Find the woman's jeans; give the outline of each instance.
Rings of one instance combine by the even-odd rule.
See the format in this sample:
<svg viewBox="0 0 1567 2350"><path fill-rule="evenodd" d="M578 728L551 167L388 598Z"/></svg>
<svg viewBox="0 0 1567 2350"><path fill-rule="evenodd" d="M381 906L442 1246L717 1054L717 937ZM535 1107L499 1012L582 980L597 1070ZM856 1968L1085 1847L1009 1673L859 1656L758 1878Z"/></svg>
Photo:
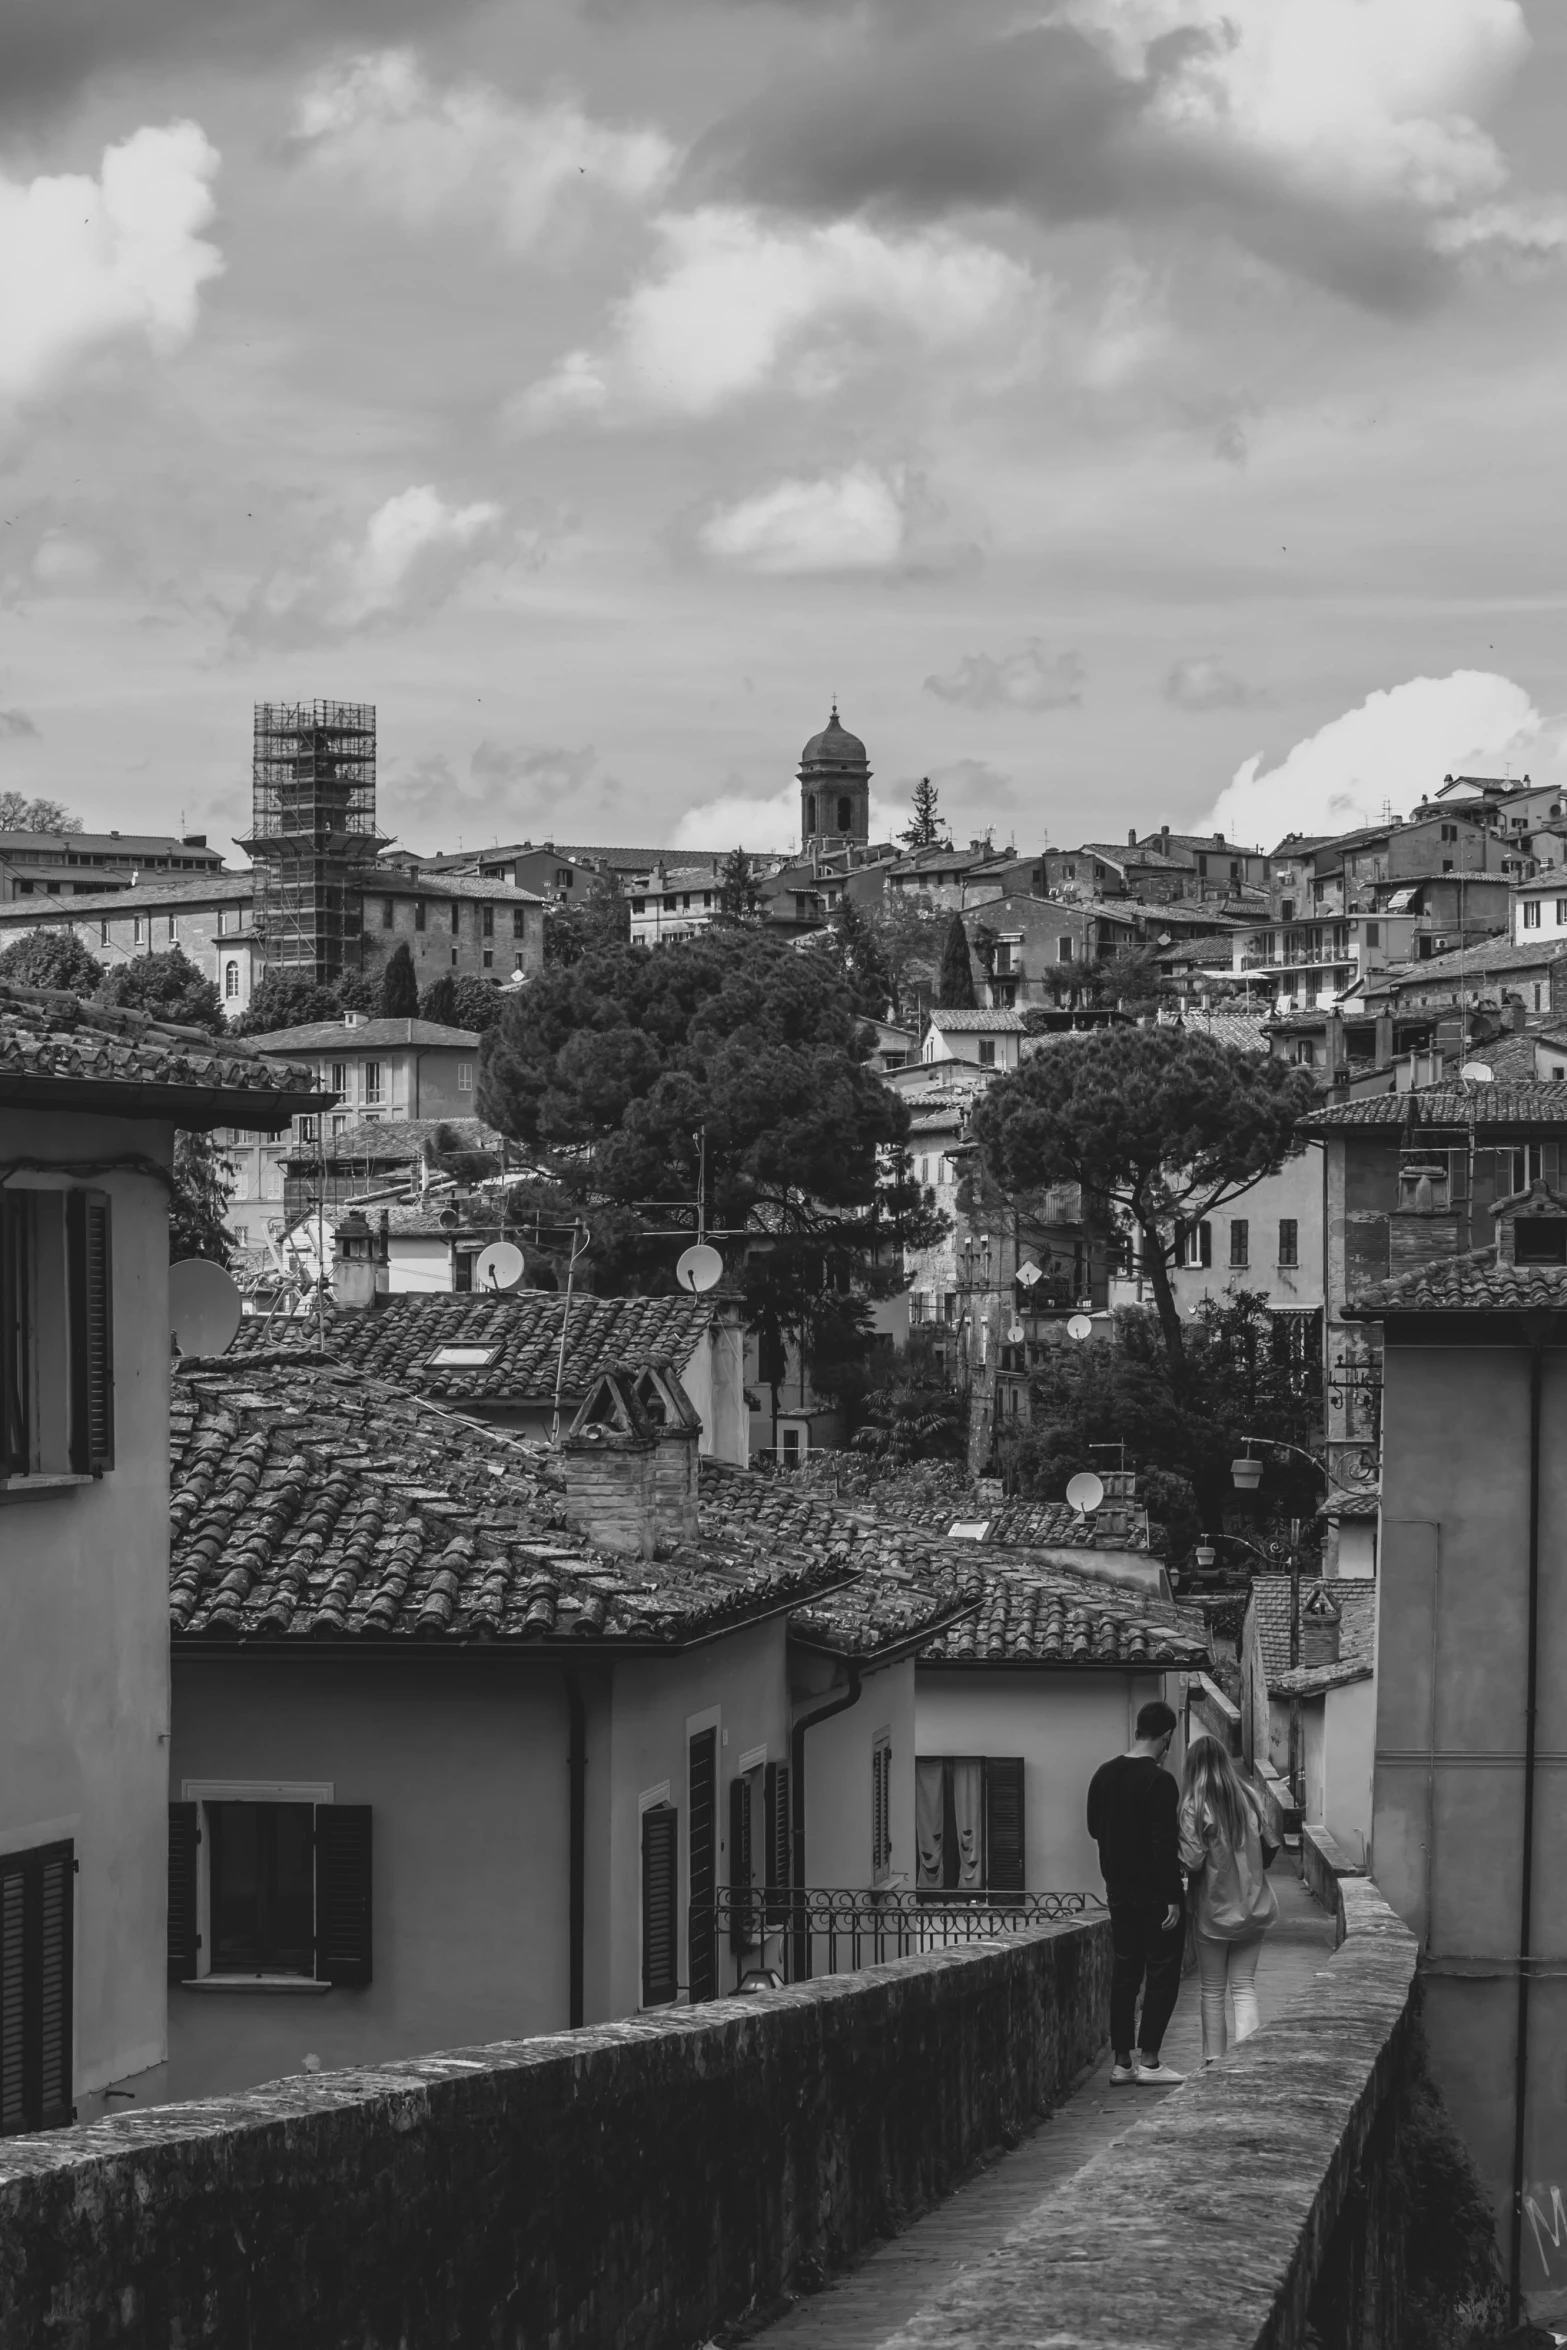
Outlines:
<svg viewBox="0 0 1567 2350"><path fill-rule="evenodd" d="M1255 1983L1256 1971L1266 1932L1260 1931L1237 1940L1216 1939L1198 1932L1196 1942L1200 1982L1203 2052L1205 2062L1226 2053L1225 1989L1233 1996L1237 2044L1256 2032L1260 2020Z"/></svg>

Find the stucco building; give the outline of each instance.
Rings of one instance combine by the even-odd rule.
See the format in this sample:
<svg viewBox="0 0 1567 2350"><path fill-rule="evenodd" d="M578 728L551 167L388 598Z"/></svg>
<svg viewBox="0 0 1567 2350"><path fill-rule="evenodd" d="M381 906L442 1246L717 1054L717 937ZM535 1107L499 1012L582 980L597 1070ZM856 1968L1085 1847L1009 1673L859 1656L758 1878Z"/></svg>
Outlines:
<svg viewBox="0 0 1567 2350"><path fill-rule="evenodd" d="M177 1127L201 1131L242 1119L260 1128L285 1125L306 1083L303 1071L139 1017L10 987L0 988L0 1114L8 1163L0 1201L0 1966L0 2134L52 2127L161 2092L166 2044L162 1901L168 1768L169 1170Z"/></svg>

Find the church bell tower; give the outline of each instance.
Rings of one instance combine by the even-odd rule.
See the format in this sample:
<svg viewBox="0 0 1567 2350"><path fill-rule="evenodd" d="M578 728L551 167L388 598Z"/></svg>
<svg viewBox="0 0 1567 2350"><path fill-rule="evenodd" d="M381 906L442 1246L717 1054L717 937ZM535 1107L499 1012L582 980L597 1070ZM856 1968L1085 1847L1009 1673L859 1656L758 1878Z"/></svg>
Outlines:
<svg viewBox="0 0 1567 2350"><path fill-rule="evenodd" d="M805 744L799 765L802 849L836 849L869 844L869 766L865 744L841 726L835 703L826 727Z"/></svg>

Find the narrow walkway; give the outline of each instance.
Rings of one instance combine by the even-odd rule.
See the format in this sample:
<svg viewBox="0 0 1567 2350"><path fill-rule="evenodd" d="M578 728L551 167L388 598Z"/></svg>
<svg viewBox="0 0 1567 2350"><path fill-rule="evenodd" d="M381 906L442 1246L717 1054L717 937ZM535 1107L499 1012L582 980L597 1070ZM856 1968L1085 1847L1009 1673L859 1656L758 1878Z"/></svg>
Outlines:
<svg viewBox="0 0 1567 2350"><path fill-rule="evenodd" d="M778 2350L871 2350L896 2332L962 2269L985 2259L1050 2191L1133 2125L1158 2099L1181 2092L1109 2088L1109 2052L1094 2073L1029 2139L968 2182L897 2238L880 2246L818 2294L806 2298L750 2340ZM1334 1927L1282 1856L1272 1873L1281 1915L1268 1941L1257 1979L1263 2026L1285 2009L1334 1952ZM1188 1975L1163 2053L1174 2068L1188 2074L1201 2066L1201 2037L1197 1979Z"/></svg>

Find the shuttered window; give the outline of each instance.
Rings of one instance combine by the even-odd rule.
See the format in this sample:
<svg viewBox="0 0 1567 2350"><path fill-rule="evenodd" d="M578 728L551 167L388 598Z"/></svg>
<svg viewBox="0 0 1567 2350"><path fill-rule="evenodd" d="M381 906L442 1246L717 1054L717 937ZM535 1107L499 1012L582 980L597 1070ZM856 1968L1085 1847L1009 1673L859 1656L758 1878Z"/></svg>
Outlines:
<svg viewBox="0 0 1567 2350"><path fill-rule="evenodd" d="M872 1859L873 1881L880 1881L890 1871L892 1848L891 1823L891 1755L890 1732L877 1733L872 1749Z"/></svg>
<svg viewBox="0 0 1567 2350"><path fill-rule="evenodd" d="M109 1199L102 1192L40 1189L0 1191L0 1475L98 1474L114 1466L112 1264Z"/></svg>
<svg viewBox="0 0 1567 2350"><path fill-rule="evenodd" d="M112 1291L109 1201L104 1194L86 1191L67 1196L67 1257L71 1342L71 1452L74 1473L95 1475L114 1466Z"/></svg>
<svg viewBox="0 0 1567 2350"><path fill-rule="evenodd" d="M642 2002L646 2007L673 2003L678 1992L678 1810L667 1804L653 1806L643 1812L641 1850L642 1940Z"/></svg>
<svg viewBox="0 0 1567 2350"><path fill-rule="evenodd" d="M1024 1766L1022 1758L988 1757L984 1767L985 1803L986 1881L990 1891L1021 1891L1025 1889Z"/></svg>
<svg viewBox="0 0 1567 2350"><path fill-rule="evenodd" d="M32 1464L32 1258L28 1247L29 1199L27 1195L0 1190L0 1474L25 1475Z"/></svg>
<svg viewBox="0 0 1567 2350"><path fill-rule="evenodd" d="M199 1857L204 1838L207 1860L206 1959L213 1974L308 1977L344 1988L364 1987L372 1981L372 1812L368 1805L233 1801L170 1804L167 1963L170 1982L186 1981L203 1971L203 1921L200 1914Z"/></svg>
<svg viewBox="0 0 1567 2350"><path fill-rule="evenodd" d="M72 2008L74 1849L68 1841L0 1858L0 2136L64 2126L73 2119L71 2012Z"/></svg>
<svg viewBox="0 0 1567 2350"><path fill-rule="evenodd" d="M200 1841L198 1806L193 1801L169 1804L169 1879L167 1941L168 1981L176 1983L193 1978L198 1973L201 1942L198 1917L198 1849Z"/></svg>
<svg viewBox="0 0 1567 2350"><path fill-rule="evenodd" d="M315 1808L315 1978L346 1988L367 1986L372 1981L372 1915L371 1806L349 1804L318 1804Z"/></svg>
<svg viewBox="0 0 1567 2350"><path fill-rule="evenodd" d="M715 1898L717 1879L716 1761L718 1733L710 1727L689 1740L688 1763L689 1807L689 1889L692 1918L690 1942L690 1995L694 2002L716 1995L717 1969Z"/></svg>
<svg viewBox="0 0 1567 2350"><path fill-rule="evenodd" d="M790 1774L787 1764L767 1763L764 1775L764 1831L767 1850L766 1859L767 1885L776 1893L784 1893L792 1881L792 1860L790 1806ZM769 1904L769 1920L774 1923L787 1914L787 1904L780 1900Z"/></svg>

